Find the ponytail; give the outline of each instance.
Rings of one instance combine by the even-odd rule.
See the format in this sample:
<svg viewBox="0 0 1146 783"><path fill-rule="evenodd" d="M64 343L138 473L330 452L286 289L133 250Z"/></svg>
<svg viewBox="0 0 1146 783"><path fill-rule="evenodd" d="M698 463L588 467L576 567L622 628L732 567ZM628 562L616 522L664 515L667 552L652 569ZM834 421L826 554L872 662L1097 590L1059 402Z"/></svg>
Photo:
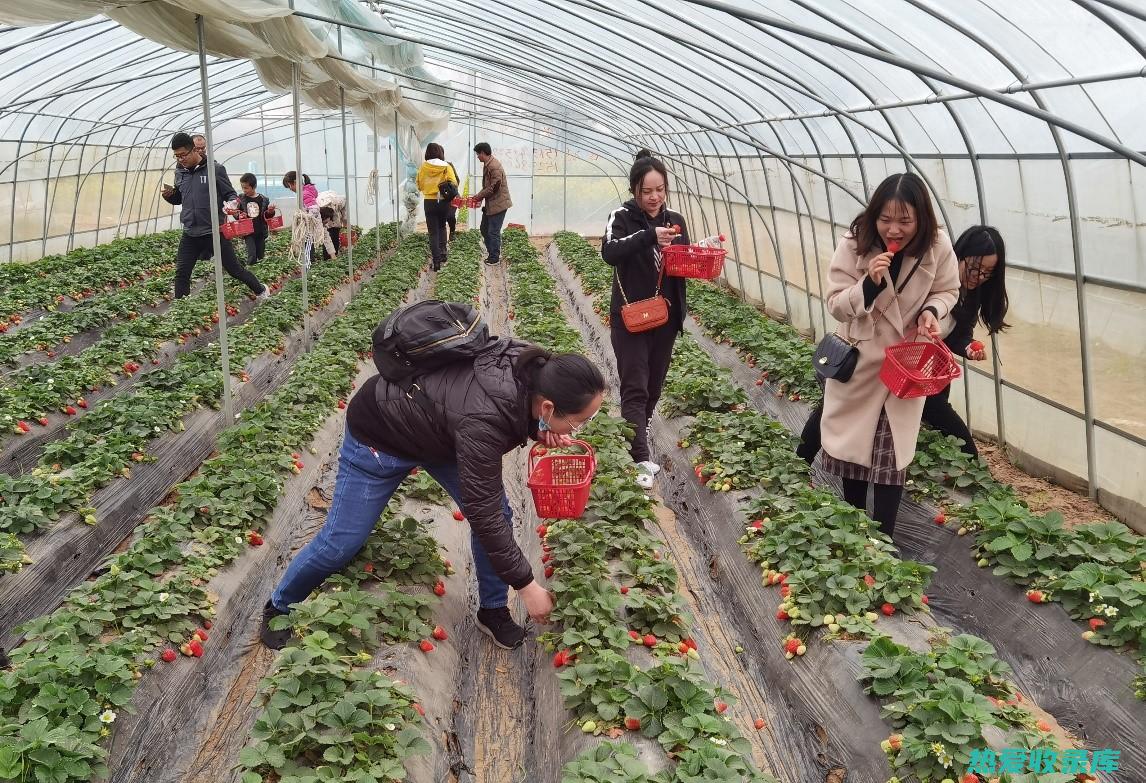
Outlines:
<svg viewBox="0 0 1146 783"><path fill-rule="evenodd" d="M595 397L606 390L607 385L600 370L584 356L572 353L555 354L536 346L531 346L520 353L515 364L516 372L525 382L530 392L552 402L558 415L577 413L588 407Z"/></svg>

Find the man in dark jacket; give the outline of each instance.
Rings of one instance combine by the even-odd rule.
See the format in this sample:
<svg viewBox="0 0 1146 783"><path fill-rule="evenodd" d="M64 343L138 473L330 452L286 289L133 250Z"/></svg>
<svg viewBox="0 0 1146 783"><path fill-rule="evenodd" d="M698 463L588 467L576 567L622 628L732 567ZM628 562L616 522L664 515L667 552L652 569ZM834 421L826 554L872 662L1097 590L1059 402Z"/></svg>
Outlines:
<svg viewBox="0 0 1146 783"><path fill-rule="evenodd" d="M213 253L211 214L213 208L218 212L220 226L226 219L224 209L237 210L237 195L223 166L216 162L215 171L218 203L211 205L207 163L194 146L191 137L184 132L173 135L171 146L177 163L174 187L164 184L162 196L169 204L182 205L180 216L183 232L177 253L174 292L176 298L187 296L190 290L190 279L197 259L211 257ZM220 253L224 270L262 298L269 296L268 289L248 270L241 265L235 253L231 240L220 237Z"/></svg>
<svg viewBox="0 0 1146 783"><path fill-rule="evenodd" d="M375 375L356 392L349 405L333 502L322 529L291 563L264 610L261 638L265 645L278 650L289 641L290 631L273 631L268 625L351 561L365 543L394 492L414 467L423 467L449 493L469 521L479 597L478 627L508 650L523 643L525 630L514 622L508 610L508 587L515 588L532 617L543 620L553 606L550 594L534 578L531 567L514 538L511 511L502 483L503 456L534 437L548 445L567 445L567 436L591 418L601 404L606 383L598 370L582 356L568 355L538 359L544 369L535 370L522 354L549 355L518 341L500 340L472 361L457 361L418 377L417 399L405 388Z"/></svg>
<svg viewBox="0 0 1146 783"><path fill-rule="evenodd" d="M482 189L473 197L476 204L484 199L483 215L480 224L480 231L488 253L486 264L494 265L500 262L501 234L502 228L508 209L512 206L507 179L502 165L492 154L492 148L487 142L480 142L473 149L483 166Z"/></svg>

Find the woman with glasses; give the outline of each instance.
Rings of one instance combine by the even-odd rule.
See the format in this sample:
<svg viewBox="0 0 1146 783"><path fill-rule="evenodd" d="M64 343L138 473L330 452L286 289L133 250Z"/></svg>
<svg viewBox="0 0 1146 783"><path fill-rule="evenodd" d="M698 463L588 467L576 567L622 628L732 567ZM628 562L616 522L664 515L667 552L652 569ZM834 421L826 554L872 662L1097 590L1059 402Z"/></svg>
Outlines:
<svg viewBox="0 0 1146 783"><path fill-rule="evenodd" d="M278 650L290 640L291 631L270 628L270 624L352 560L365 543L394 492L414 468L423 468L449 493L469 522L478 600L476 625L504 649L521 646L526 631L509 616L508 591L513 586L531 618L543 622L553 607L552 594L534 578L533 569L513 536L512 513L502 482L503 456L533 439L549 447L570 446L571 436L599 410L607 384L598 368L582 355L551 353L519 340L501 340L474 359L450 363L419 376L417 398L403 385L390 382L377 375L366 381L349 402L332 503L321 531L294 558L264 609L261 638L266 646Z"/></svg>
<svg viewBox="0 0 1146 783"><path fill-rule="evenodd" d="M944 341L955 356L983 362L987 357L985 347L974 339L973 331L977 322L981 322L989 335L998 334L1010 326L1004 321L1009 305L1005 285L1005 243L998 230L991 226L976 225L964 231L953 245L959 266L960 287L959 298L944 326L946 333ZM950 389L950 384L940 392L925 399L922 421L942 434L954 436L964 442L963 451L974 458L978 457L977 449L968 427L949 402ZM821 406L814 409L801 434L801 443L795 451L810 464L820 449L820 432Z"/></svg>
<svg viewBox="0 0 1146 783"><path fill-rule="evenodd" d="M1005 286L1005 243L995 227L978 225L965 230L953 245L959 262L960 278L959 300L953 309L949 323L950 330L944 341L955 356L981 362L987 358L985 346L974 338L973 330L977 322L981 322L990 336L999 333L1010 326L1004 321L1009 304ZM949 402L950 388L950 384L941 391L926 399L922 420L944 435L952 435L964 442L963 452L977 459L978 453L971 432Z"/></svg>

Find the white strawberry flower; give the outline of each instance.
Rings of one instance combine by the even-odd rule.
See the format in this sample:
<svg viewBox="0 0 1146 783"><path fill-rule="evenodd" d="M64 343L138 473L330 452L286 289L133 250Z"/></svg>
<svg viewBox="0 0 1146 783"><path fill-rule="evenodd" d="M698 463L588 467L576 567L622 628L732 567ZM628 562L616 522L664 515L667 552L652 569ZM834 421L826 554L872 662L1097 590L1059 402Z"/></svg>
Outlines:
<svg viewBox="0 0 1146 783"><path fill-rule="evenodd" d="M163 592L158 595L158 600L162 603L167 602L170 596L169 593Z"/></svg>
<svg viewBox="0 0 1146 783"><path fill-rule="evenodd" d="M1118 612L1117 608L1113 606L1108 606L1105 612L1106 616L1111 617L1117 616Z"/></svg>
<svg viewBox="0 0 1146 783"><path fill-rule="evenodd" d="M720 746L727 746L727 741L721 738L717 737L710 737L709 740L714 744Z"/></svg>
<svg viewBox="0 0 1146 783"><path fill-rule="evenodd" d="M389 731L393 731L396 729L396 725L393 723L389 723L389 722L384 724L384 728Z"/></svg>
<svg viewBox="0 0 1146 783"><path fill-rule="evenodd" d="M111 724L117 719L117 715L113 710L108 709L99 715L99 721L105 724Z"/></svg>

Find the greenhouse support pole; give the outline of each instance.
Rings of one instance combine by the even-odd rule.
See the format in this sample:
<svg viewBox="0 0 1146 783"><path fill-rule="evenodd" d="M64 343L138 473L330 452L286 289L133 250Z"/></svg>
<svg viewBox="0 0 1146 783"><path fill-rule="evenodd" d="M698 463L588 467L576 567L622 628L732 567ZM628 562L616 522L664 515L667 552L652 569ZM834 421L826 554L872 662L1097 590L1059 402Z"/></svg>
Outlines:
<svg viewBox="0 0 1146 783"><path fill-rule="evenodd" d="M297 62L292 64L293 129L295 145L296 173L296 186L297 208L299 212L304 212L303 196L304 178L302 167L300 118L300 98L299 94L300 72L300 66ZM301 266L302 294L302 314L304 329L304 345L309 345L310 335L308 292L308 270L310 259L306 257L307 249L304 242L299 262Z"/></svg>
<svg viewBox="0 0 1146 783"><path fill-rule="evenodd" d="M347 247L348 275L350 279L350 289L352 296L354 291L353 242L354 235L353 230L354 222L351 207L351 190L347 141L345 90L340 84L339 90L340 102L340 113L345 190ZM337 41L339 53L342 53L342 30L340 26L337 30Z"/></svg>
<svg viewBox="0 0 1146 783"><path fill-rule="evenodd" d="M395 219L397 223L397 230L396 235L400 239L402 221L399 210L400 198L400 186L398 174L400 160L399 159L399 112L395 108L394 117L394 162L393 175L395 190Z"/></svg>
<svg viewBox="0 0 1146 783"><path fill-rule="evenodd" d="M212 235L212 244L216 289L221 365L223 380L223 416L228 427L234 420L232 409L232 397L227 330L226 300L224 286L224 272L221 259L221 240L218 204L219 195L215 173L215 147L212 133L203 17L200 13L196 18L196 25L205 138L207 147L207 165Z"/></svg>
<svg viewBox="0 0 1146 783"><path fill-rule="evenodd" d="M375 230L375 237L376 259L381 256L380 231L380 191L379 182L380 178L379 163L379 137L377 121L377 103L373 98L371 102L372 112L372 123L371 128L373 140L373 168L375 173L374 182ZM371 68L374 68L375 57L371 54Z"/></svg>
<svg viewBox="0 0 1146 783"><path fill-rule="evenodd" d="M569 159L568 150L569 146L568 131L568 106L564 107L565 122L563 128L563 151L562 174L563 197L562 202L562 230L567 232L568 228L567 224L568 176L568 171Z"/></svg>
<svg viewBox="0 0 1146 783"><path fill-rule="evenodd" d="M260 121L260 130L261 148L263 163L264 188L267 186L266 179L269 173L269 168L266 149L267 148L266 135L266 130L264 108L261 103L259 107Z"/></svg>

